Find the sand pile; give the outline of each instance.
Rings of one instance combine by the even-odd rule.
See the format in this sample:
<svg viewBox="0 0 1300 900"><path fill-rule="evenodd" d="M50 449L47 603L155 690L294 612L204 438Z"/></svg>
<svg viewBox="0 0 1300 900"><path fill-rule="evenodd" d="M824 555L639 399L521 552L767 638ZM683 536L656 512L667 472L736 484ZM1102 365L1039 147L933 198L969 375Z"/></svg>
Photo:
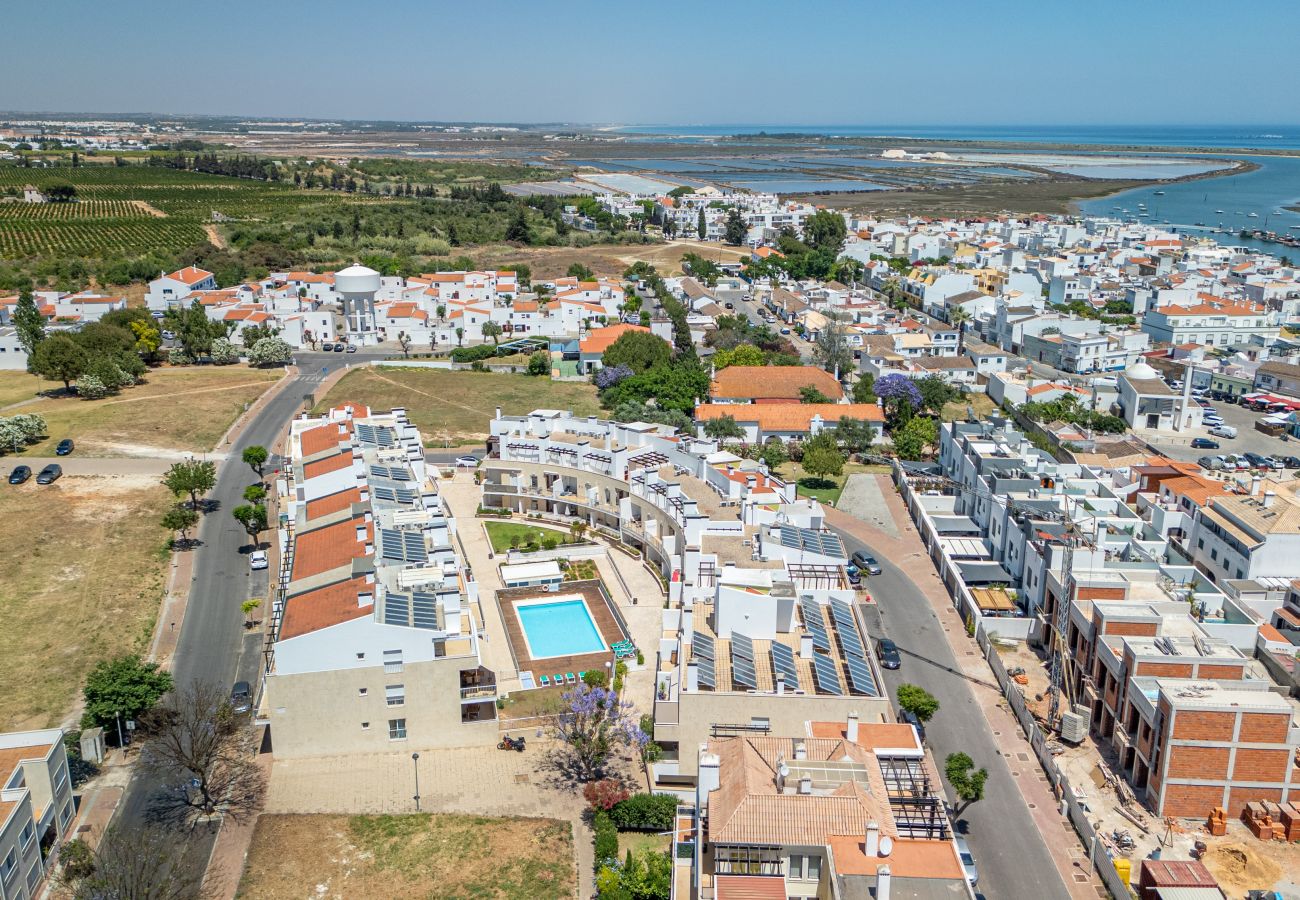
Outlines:
<svg viewBox="0 0 1300 900"><path fill-rule="evenodd" d="M1282 867L1251 846L1238 843L1226 843L1212 846L1202 860L1229 896L1243 896L1249 889L1270 889L1282 874Z"/></svg>

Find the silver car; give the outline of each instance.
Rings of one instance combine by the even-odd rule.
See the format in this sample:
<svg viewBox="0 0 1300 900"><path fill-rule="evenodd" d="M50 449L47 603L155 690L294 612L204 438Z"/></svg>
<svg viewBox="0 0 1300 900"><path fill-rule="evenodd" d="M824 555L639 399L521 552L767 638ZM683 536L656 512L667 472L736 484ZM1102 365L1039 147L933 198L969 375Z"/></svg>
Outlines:
<svg viewBox="0 0 1300 900"><path fill-rule="evenodd" d="M1202 456L1196 462L1203 468L1213 470L1220 470L1224 468L1224 463L1222 457L1212 456Z"/></svg>
<svg viewBox="0 0 1300 900"><path fill-rule="evenodd" d="M978 880L978 870L972 853L964 836L956 835L954 840L961 862L966 879L972 887L976 887Z"/></svg>

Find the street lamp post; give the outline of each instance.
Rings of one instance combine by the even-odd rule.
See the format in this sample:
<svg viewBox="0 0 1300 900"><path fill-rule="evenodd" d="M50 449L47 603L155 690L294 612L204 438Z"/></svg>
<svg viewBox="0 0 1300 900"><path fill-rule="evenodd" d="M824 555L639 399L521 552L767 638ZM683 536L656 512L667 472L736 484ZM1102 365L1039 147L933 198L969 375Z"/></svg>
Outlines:
<svg viewBox="0 0 1300 900"><path fill-rule="evenodd" d="M119 742L119 748L124 750L125 748L123 737L121 721L121 715L120 711L115 711L115 717Z"/></svg>
<svg viewBox="0 0 1300 900"><path fill-rule="evenodd" d="M418 768L419 752L412 752L412 758L414 765L415 787L415 792L414 799L416 812L420 812L420 798L418 774Z"/></svg>

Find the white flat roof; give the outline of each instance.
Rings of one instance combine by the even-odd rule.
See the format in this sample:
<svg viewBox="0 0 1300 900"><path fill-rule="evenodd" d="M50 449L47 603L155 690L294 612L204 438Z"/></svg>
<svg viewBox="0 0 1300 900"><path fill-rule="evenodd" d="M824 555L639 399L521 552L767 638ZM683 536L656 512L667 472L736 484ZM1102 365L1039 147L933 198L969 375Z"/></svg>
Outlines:
<svg viewBox="0 0 1300 900"><path fill-rule="evenodd" d="M554 560L508 565L501 565L500 570L503 581L528 580L543 578L556 578L561 577L561 572L558 562Z"/></svg>

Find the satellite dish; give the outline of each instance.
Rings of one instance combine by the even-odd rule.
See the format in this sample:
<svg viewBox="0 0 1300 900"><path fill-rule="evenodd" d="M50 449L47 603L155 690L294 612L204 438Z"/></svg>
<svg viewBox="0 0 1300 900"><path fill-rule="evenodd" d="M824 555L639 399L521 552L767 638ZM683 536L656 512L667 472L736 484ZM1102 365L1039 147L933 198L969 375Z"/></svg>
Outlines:
<svg viewBox="0 0 1300 900"><path fill-rule="evenodd" d="M887 836L881 836L879 844L879 855L882 857L889 857L892 851L893 842L891 837Z"/></svg>

